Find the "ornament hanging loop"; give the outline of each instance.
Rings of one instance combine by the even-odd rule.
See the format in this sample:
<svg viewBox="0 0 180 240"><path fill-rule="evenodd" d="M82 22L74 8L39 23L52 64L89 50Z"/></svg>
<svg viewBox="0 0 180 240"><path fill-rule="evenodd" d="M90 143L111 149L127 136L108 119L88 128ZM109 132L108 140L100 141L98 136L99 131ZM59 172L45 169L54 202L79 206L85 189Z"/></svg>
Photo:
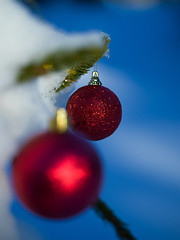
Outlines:
<svg viewBox="0 0 180 240"><path fill-rule="evenodd" d="M97 71L93 71L92 73L92 77L88 85L100 85L101 87L102 84L99 78L99 73Z"/></svg>
<svg viewBox="0 0 180 240"><path fill-rule="evenodd" d="M97 71L93 71L92 76L93 77L98 78L99 74Z"/></svg>

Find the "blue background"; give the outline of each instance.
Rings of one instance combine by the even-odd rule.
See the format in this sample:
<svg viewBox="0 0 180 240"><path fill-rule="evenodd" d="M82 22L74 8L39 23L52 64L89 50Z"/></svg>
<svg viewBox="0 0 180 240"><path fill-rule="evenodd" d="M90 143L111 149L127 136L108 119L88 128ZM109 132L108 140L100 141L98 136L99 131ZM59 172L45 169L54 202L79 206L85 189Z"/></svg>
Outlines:
<svg viewBox="0 0 180 240"><path fill-rule="evenodd" d="M118 130L109 138L94 144L101 154L105 167L105 182L101 196L123 221L127 223L133 234L140 240L171 240L180 240L180 185L178 181L172 184L166 173L162 181L160 170L147 172L148 167L135 168L136 162L131 166L131 156L125 155L123 147L128 145L123 145L126 134L130 134L132 140L127 151L131 152L131 146L136 147L136 140L135 133L146 141L151 136L151 142L157 143L157 149L153 148L142 149L146 154L158 159L158 155L162 156L158 151L158 144L162 139L166 142L165 146L172 146L172 149L179 149L180 109L180 35L180 2L167 2L155 5L149 8L141 9L134 9L129 7L106 2L100 2L91 4L77 3L70 1L40 1L39 14L58 28L71 32L84 32L88 30L99 30L109 34L112 40L110 46L110 59L105 58L101 60L99 68L100 74L110 80L105 82L106 86L114 90L122 102L123 110L123 121ZM75 239L82 240L94 239L113 240L118 239L113 229L108 224L104 225L101 219L96 216L92 209L77 217L66 221L54 222L38 218L27 211L15 200L12 206L12 211L16 218L22 240L36 239L36 235L41 236L43 240L58 240L62 239L70 240ZM126 93L122 88L121 72L130 80L131 91ZM102 71L106 69L116 71L116 77L106 76ZM175 167L180 176L180 155ZM159 166L158 161L151 164ZM86 82L80 82L76 88ZM164 159L159 159L162 165ZM163 145L160 150L163 151ZM31 225L31 231L28 230Z"/></svg>

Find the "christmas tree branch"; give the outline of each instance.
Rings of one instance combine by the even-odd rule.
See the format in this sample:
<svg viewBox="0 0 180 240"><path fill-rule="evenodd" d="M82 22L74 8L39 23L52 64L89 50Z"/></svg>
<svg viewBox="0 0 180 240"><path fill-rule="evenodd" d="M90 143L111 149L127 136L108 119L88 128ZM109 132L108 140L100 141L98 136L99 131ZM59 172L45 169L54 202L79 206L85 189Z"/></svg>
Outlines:
<svg viewBox="0 0 180 240"><path fill-rule="evenodd" d="M61 71L59 70L70 68L67 76L63 82L62 85L55 89L53 89L57 92L63 89L79 79L81 75L85 74L100 58L104 56L105 52L107 51L110 40L108 36L104 36L104 42L103 46L99 47L93 46L80 49L72 51L67 50L60 50L50 54L42 60L38 62L29 64L29 65L22 68L18 76L17 81L19 83L30 81L35 78L39 76L54 72Z"/></svg>
<svg viewBox="0 0 180 240"><path fill-rule="evenodd" d="M102 219L107 221L113 225L115 229L117 234L120 238L120 239L127 240L136 240L134 236L131 233L126 227L126 224L124 223L116 217L112 211L103 201L99 199L93 207L95 211Z"/></svg>
<svg viewBox="0 0 180 240"><path fill-rule="evenodd" d="M110 40L111 39L107 36L105 36L104 39L104 46L93 54L92 56L88 58L88 61L81 61L81 63L74 66L72 68L69 72L69 74L68 74L60 87L56 89L56 92L58 92L68 86L72 84L72 83L77 81L80 77L88 72L90 68L94 66L94 64L102 58L107 51L109 46Z"/></svg>

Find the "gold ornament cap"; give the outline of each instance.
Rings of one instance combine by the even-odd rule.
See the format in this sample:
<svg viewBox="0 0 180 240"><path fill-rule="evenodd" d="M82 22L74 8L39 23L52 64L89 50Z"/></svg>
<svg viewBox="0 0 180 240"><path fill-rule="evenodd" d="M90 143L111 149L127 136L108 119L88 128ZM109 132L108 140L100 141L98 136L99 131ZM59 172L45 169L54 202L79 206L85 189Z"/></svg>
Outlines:
<svg viewBox="0 0 180 240"><path fill-rule="evenodd" d="M54 117L50 122L50 130L53 132L65 133L66 132L68 127L67 114L66 110L63 108L61 108L57 110L57 114L55 119Z"/></svg>
<svg viewBox="0 0 180 240"><path fill-rule="evenodd" d="M101 86L102 84L99 78L99 73L97 71L93 71L91 80L90 81L88 84L89 85L97 85Z"/></svg>

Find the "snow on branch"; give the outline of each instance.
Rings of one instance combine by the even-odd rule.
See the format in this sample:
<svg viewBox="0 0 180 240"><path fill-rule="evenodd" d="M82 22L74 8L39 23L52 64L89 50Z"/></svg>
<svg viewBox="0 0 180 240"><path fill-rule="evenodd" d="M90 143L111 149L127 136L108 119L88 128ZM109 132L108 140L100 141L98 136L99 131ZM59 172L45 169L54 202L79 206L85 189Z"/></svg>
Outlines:
<svg viewBox="0 0 180 240"><path fill-rule="evenodd" d="M27 65L21 69L17 79L17 83L21 83L29 81L37 77L55 72L69 68L68 73L65 79L61 85L54 89L57 92L63 89L79 79L81 75L85 74L100 58L104 56L104 55L108 50L110 39L107 35L101 36L102 45L96 45L82 46L82 48L78 48L70 51L68 49L64 50L64 49L57 50L49 54L45 57L33 63Z"/></svg>

